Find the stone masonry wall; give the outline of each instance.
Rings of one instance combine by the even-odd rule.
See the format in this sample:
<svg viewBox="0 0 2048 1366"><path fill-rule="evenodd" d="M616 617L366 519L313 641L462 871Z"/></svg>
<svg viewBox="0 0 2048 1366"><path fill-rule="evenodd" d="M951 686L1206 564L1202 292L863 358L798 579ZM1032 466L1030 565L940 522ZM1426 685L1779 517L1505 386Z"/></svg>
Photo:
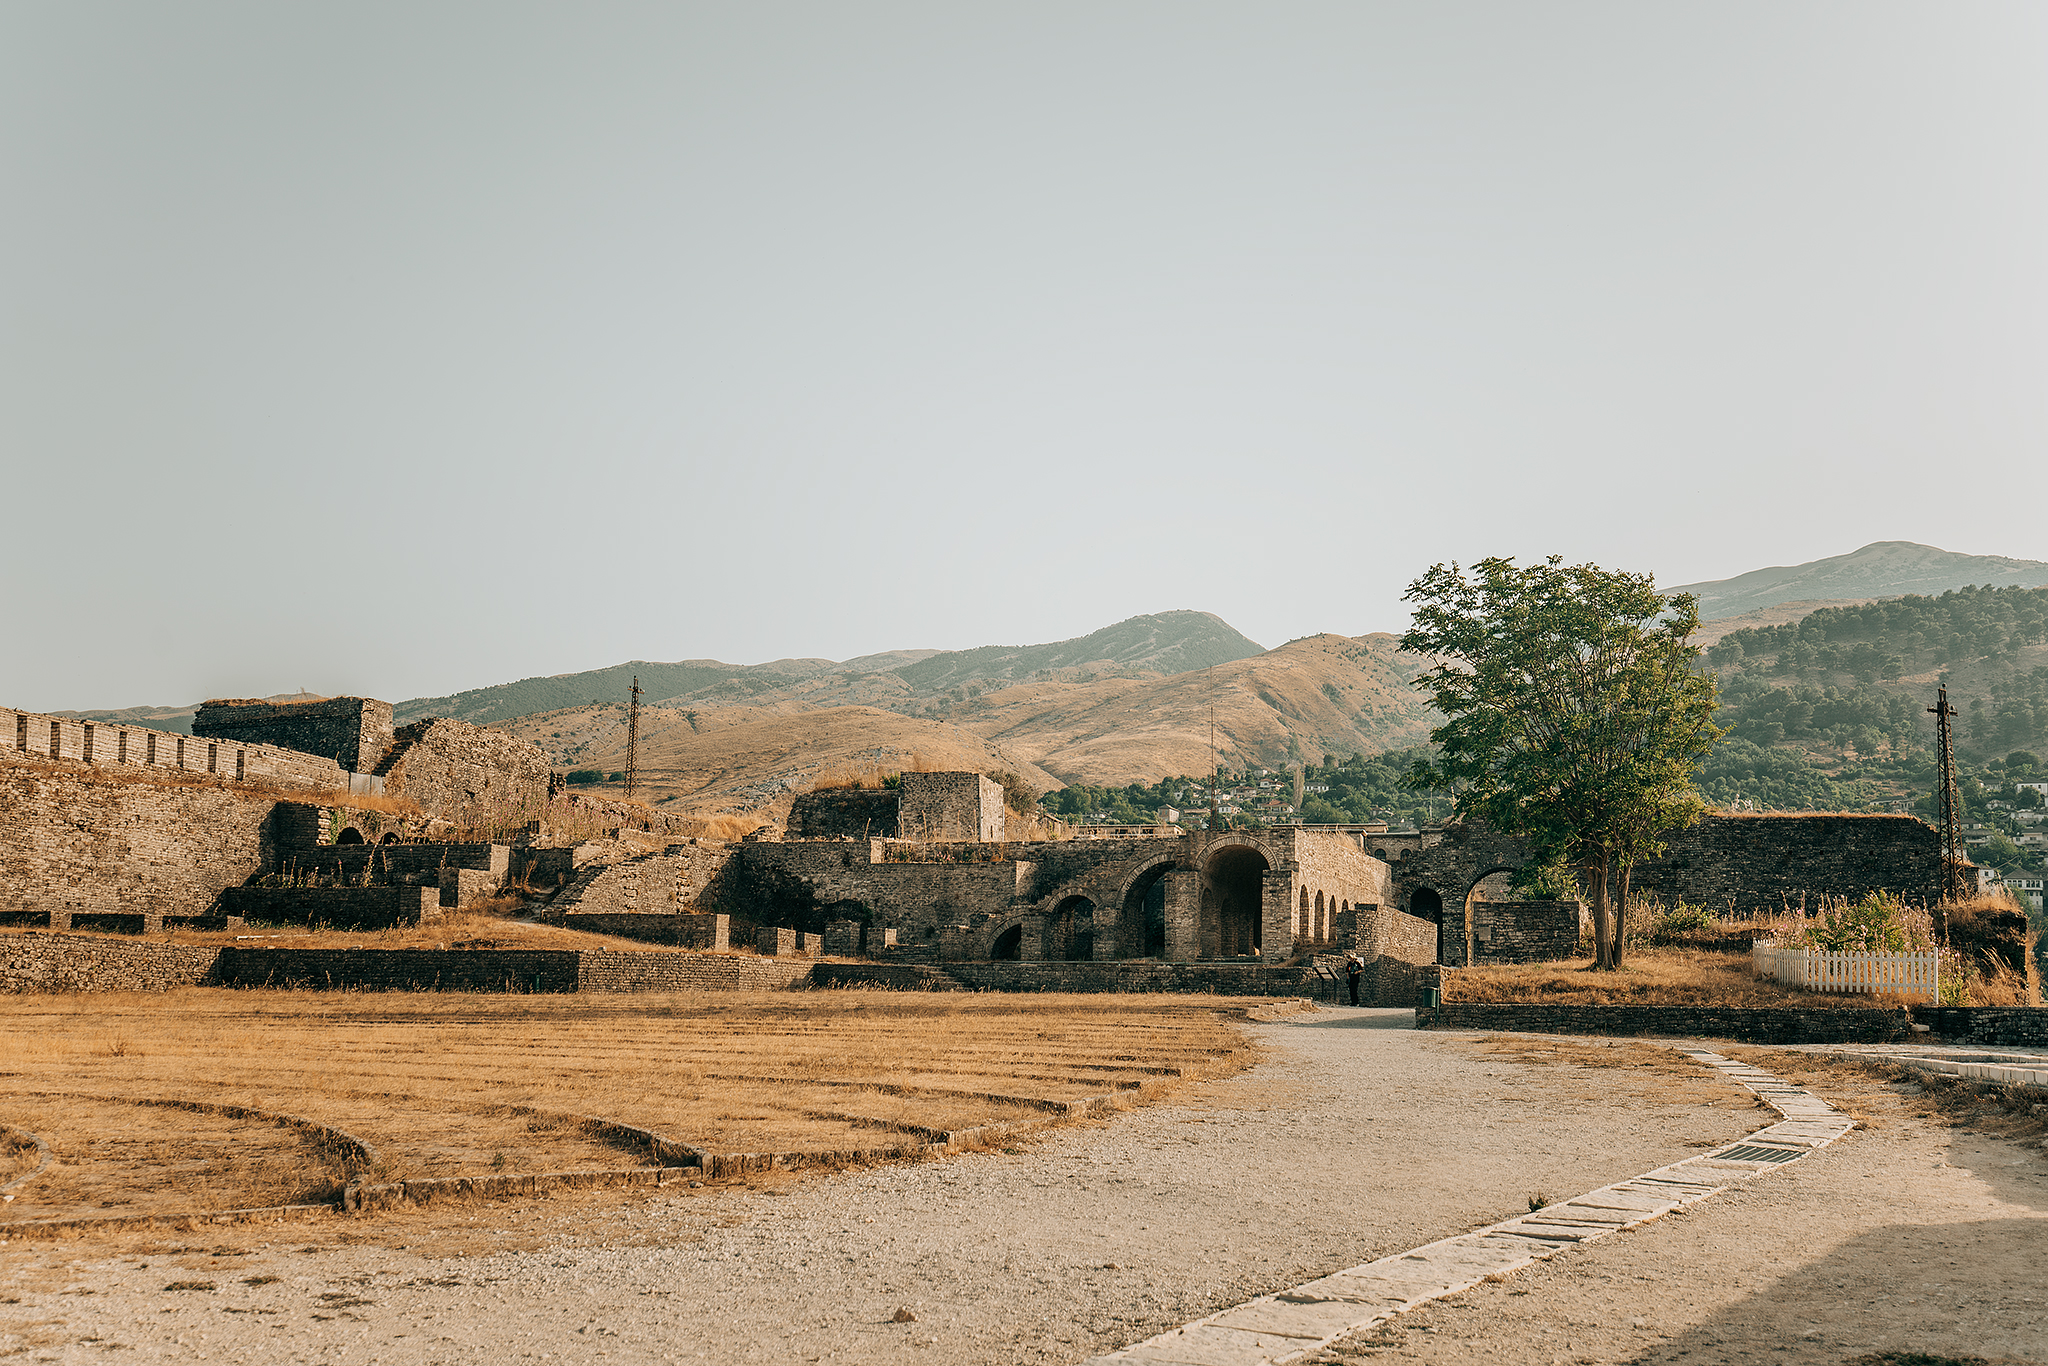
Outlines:
<svg viewBox="0 0 2048 1366"><path fill-rule="evenodd" d="M2048 1046L2048 1007L1937 1007L1915 1006L1912 1011L1914 1022L1930 1026L1933 1036L1944 1041L2003 1047L2025 1046L2038 1047Z"/></svg>
<svg viewBox="0 0 2048 1366"><path fill-rule="evenodd" d="M916 840L1001 842L1005 834L1004 800L1002 786L980 774L963 772L929 773L905 773L900 776L897 809L898 836Z"/></svg>
<svg viewBox="0 0 2048 1366"><path fill-rule="evenodd" d="M1668 902L1684 901L1724 913L1774 912L1787 905L1814 905L1823 897L1858 899L1876 890L1892 891L1911 903L1930 903L1938 896L1938 835L1914 816L1825 814L1742 816L1716 813L1671 836L1666 855L1636 867L1631 891ZM1396 903L1407 909L1415 893L1425 888L1438 894L1451 916L1481 878L1493 872L1517 870L1528 861L1526 844L1475 822L1448 828L1435 843L1399 850L1393 865Z"/></svg>
<svg viewBox="0 0 2048 1366"><path fill-rule="evenodd" d="M1468 915L1461 920L1453 907L1446 910L1446 930L1442 940L1443 963L1448 966L1466 966L1469 943L1472 961L1479 963L1522 963L1566 959L1577 953L1582 908L1577 901L1475 902L1468 903Z"/></svg>
<svg viewBox="0 0 2048 1366"><path fill-rule="evenodd" d="M193 719L193 735L257 745L268 745L329 759L350 771L371 772L391 747L393 739L392 704L369 698L341 697L306 703L271 703L258 700L220 699L204 702Z"/></svg>
<svg viewBox="0 0 2048 1366"><path fill-rule="evenodd" d="M670 913L717 899L713 890L740 848L753 849L715 840L688 840L670 844L660 853L644 854L581 869L551 905L551 912L563 914L629 914Z"/></svg>
<svg viewBox="0 0 2048 1366"><path fill-rule="evenodd" d="M1841 1042L1887 1042L1910 1037L1911 1017L1906 1010L1858 1009L1736 1008L1676 1006L1617 1006L1447 1001L1435 1009L1418 1009L1417 1027L1620 1036L1690 1037L1730 1039L1769 1044Z"/></svg>
<svg viewBox="0 0 2048 1366"><path fill-rule="evenodd" d="M411 724L396 731L392 754L377 766L389 793L409 797L427 813L463 826L492 825L503 827L522 824L545 807L551 769L546 756L537 746L501 732L442 717Z"/></svg>
<svg viewBox="0 0 2048 1366"><path fill-rule="evenodd" d="M222 889L240 884L272 865L277 800L235 786L195 779L173 784L103 781L90 771L0 765L0 908L50 911L190 915L207 914Z"/></svg>
<svg viewBox="0 0 2048 1366"><path fill-rule="evenodd" d="M1438 931L1434 922L1404 913L1388 905L1366 905L1357 910L1356 949L1369 960L1382 958L1414 965L1428 965L1436 963Z"/></svg>
<svg viewBox="0 0 2048 1366"><path fill-rule="evenodd" d="M79 720L0 708L0 765L89 765L92 771L205 775L225 781L282 789L343 792L350 787L350 772L331 761L279 747L181 735L139 727Z"/></svg>
<svg viewBox="0 0 2048 1366"><path fill-rule="evenodd" d="M898 831L898 792L892 789L832 789L801 794L795 797L786 827L788 840L896 838Z"/></svg>
<svg viewBox="0 0 2048 1366"><path fill-rule="evenodd" d="M441 918L441 898L438 882L431 886L379 885L364 887L232 887L221 891L218 904L222 914L240 917L249 923L323 926L334 929L364 931L428 923Z"/></svg>
<svg viewBox="0 0 2048 1366"><path fill-rule="evenodd" d="M208 981L222 950L214 946L142 942L57 934L0 934L0 994L124 991L164 991Z"/></svg>

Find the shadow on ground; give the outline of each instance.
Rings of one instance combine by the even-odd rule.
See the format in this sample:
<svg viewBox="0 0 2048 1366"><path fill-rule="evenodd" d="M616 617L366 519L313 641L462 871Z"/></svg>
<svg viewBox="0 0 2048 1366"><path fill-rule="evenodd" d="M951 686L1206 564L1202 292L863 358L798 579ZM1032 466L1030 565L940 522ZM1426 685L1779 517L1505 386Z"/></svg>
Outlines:
<svg viewBox="0 0 2048 1366"><path fill-rule="evenodd" d="M1925 1366L1974 1361L2048 1366L2048 1276L2040 1256L2044 1227L2038 1220L1887 1226L1843 1243L1822 1259L1788 1274L1698 1329L1676 1337L1631 1360L1638 1366L1765 1360L1785 1366L1839 1366L1886 1354Z"/></svg>

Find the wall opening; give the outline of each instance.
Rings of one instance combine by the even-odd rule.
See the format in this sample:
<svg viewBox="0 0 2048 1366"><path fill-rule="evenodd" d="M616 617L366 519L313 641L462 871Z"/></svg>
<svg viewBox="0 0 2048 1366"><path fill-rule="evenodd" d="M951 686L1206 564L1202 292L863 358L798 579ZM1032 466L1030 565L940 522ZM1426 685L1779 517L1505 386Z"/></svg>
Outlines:
<svg viewBox="0 0 2048 1366"><path fill-rule="evenodd" d="M235 776L238 781L244 780L246 776L246 750L237 749L236 754Z"/></svg>
<svg viewBox="0 0 2048 1366"><path fill-rule="evenodd" d="M146 765L155 766L158 762L158 737L154 732L147 734L146 743Z"/></svg>
<svg viewBox="0 0 2048 1366"><path fill-rule="evenodd" d="M209 743L207 747L207 766L206 771L210 774L218 774L218 743Z"/></svg>
<svg viewBox="0 0 2048 1366"><path fill-rule="evenodd" d="M175 743L176 766L182 771L186 765L186 751L187 741L185 736L177 736Z"/></svg>
<svg viewBox="0 0 2048 1366"><path fill-rule="evenodd" d="M1095 906L1090 899L1076 894L1061 901L1048 916L1046 927L1047 938L1046 955L1048 959L1064 961L1088 961L1094 958Z"/></svg>
<svg viewBox="0 0 2048 1366"><path fill-rule="evenodd" d="M335 845L362 845L366 843L363 833L357 828L350 826L341 830L334 840Z"/></svg>
<svg viewBox="0 0 2048 1366"><path fill-rule="evenodd" d="M990 955L992 960L1001 961L1020 961L1023 929L1021 924L1010 927L999 934L993 942Z"/></svg>
<svg viewBox="0 0 2048 1366"><path fill-rule="evenodd" d="M1220 957L1241 957L1253 955L1262 945L1262 877L1271 867L1262 852L1245 846L1226 846L1213 852L1204 870L1205 882L1215 891Z"/></svg>
<svg viewBox="0 0 2048 1366"><path fill-rule="evenodd" d="M1174 865L1167 861L1147 870L1134 882L1126 895L1118 930L1118 956L1125 958L1160 958L1166 953L1165 875Z"/></svg>
<svg viewBox="0 0 2048 1366"><path fill-rule="evenodd" d="M117 733L117 763L124 766L128 763L129 732L122 730Z"/></svg>
<svg viewBox="0 0 2048 1366"><path fill-rule="evenodd" d="M95 726L89 723L82 725L82 743L81 752L83 760L88 763L92 763L94 759Z"/></svg>
<svg viewBox="0 0 2048 1366"><path fill-rule="evenodd" d="M53 759L61 758L61 722L51 721L49 731L49 757Z"/></svg>

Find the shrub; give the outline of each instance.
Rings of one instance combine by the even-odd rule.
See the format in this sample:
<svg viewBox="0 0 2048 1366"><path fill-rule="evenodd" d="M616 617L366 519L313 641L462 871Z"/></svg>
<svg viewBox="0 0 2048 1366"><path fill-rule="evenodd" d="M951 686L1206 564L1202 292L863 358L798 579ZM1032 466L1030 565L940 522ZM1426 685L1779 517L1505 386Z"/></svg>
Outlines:
<svg viewBox="0 0 2048 1366"><path fill-rule="evenodd" d="M565 777L568 784L591 784L600 782L604 780L604 774L598 770L582 769L569 772Z"/></svg>

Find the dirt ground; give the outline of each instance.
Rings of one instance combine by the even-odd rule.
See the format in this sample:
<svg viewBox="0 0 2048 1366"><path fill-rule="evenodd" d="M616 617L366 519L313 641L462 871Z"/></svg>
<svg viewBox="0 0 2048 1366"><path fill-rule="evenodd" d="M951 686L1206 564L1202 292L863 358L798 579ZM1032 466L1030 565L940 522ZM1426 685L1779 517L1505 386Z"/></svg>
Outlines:
<svg viewBox="0 0 2048 1366"><path fill-rule="evenodd" d="M1241 1076L1189 1084L1164 1103L1001 1151L750 1186L441 1207L395 1215L0 1247L0 1350L28 1360L181 1359L280 1361L1076 1362L1250 1297L1517 1213L1534 1193L1565 1197L1685 1156L1771 1121L1746 1093L1638 1045L1483 1039L1411 1030L1408 1012L1329 1010L1251 1029L1268 1059ZM1888 1350L2047 1363L2048 1164L2037 1150L1930 1118L1897 1084L1845 1070L1808 1083L1873 1126L1751 1186L1397 1320L1393 1330L1342 1343L1325 1360L1541 1362L1849 1362Z"/></svg>

